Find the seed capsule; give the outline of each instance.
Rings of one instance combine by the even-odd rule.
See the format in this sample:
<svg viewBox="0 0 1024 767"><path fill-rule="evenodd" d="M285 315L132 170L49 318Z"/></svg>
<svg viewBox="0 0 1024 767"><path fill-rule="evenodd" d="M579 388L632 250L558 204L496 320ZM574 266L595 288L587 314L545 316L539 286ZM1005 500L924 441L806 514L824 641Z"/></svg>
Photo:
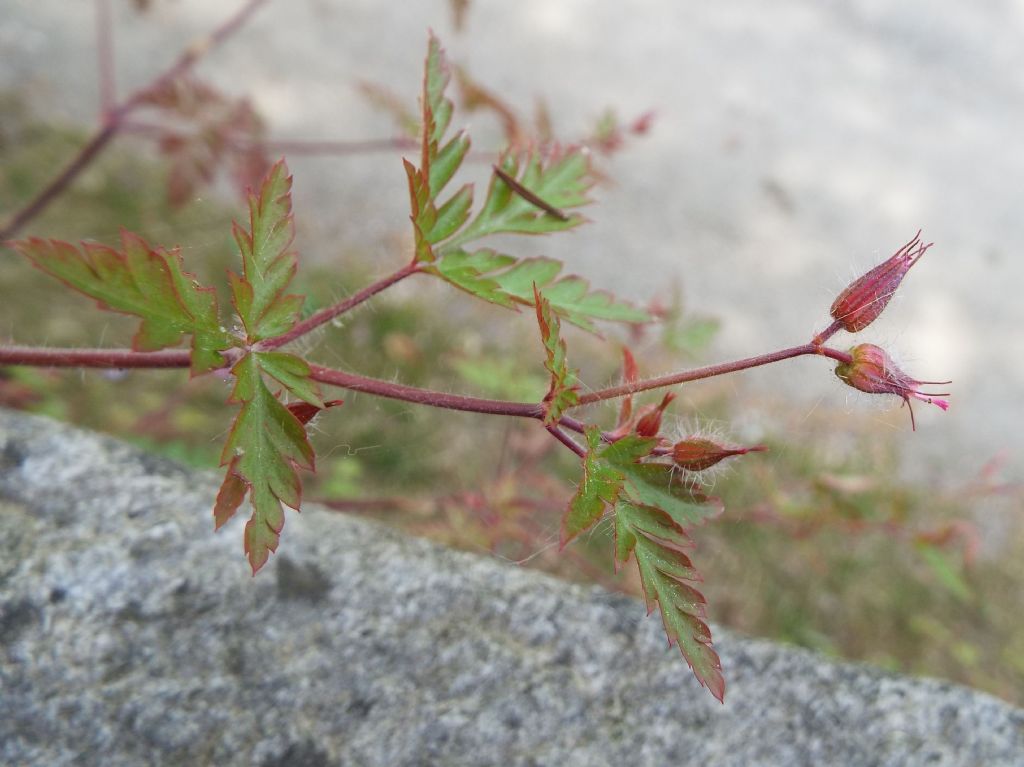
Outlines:
<svg viewBox="0 0 1024 767"><path fill-rule="evenodd" d="M920 243L920 229L914 238L881 264L872 269L849 285L836 299L829 310L831 315L847 332L856 332L866 327L878 317L885 308L908 271L933 244Z"/></svg>

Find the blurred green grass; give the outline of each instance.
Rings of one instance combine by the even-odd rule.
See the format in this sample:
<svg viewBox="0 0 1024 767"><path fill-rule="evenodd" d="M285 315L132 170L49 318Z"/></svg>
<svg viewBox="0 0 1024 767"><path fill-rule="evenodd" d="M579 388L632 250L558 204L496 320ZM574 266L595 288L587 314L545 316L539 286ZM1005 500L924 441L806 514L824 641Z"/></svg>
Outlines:
<svg viewBox="0 0 1024 767"><path fill-rule="evenodd" d="M741 630L910 673L947 677L1024 705L1024 530L1020 518L1022 491L1000 486L995 472L965 483L916 485L901 478L900 457L875 424L818 407L811 417L771 401L781 425L766 457L749 457L716 479L715 490L728 504L724 517L694 534L712 620ZM481 550L567 577L639 592L631 568L613 578L607 527L564 552L556 552L558 521L577 471L572 458L532 425L423 408L346 393L344 407L320 415L313 427L319 474L306 479L306 496L471 550ZM451 297L442 287L417 284L416 290L397 289L317 333L303 350L327 364L416 385L515 399L540 398L546 387L531 319ZM228 383L211 375L192 380L180 372L64 371L0 368L0 402L113 434L192 466L214 468L232 412L225 404ZM165 247L181 244L187 264L207 283L218 284L235 259L229 223L242 209L213 195L176 210L166 203L165 170L142 144L119 142L29 229L33 235L114 242L122 225ZM131 319L103 312L4 250L0 256L0 338L21 344L126 346L134 326ZM0 215L5 215L29 198L82 143L82 130L38 123L15 96L0 95ZM663 327L643 339L643 363L657 370L679 365L680 358L699 359L715 333L716 321L683 313L675 302ZM296 289L307 294L307 313L359 288L374 274L371 258L350 252L340 273L301 268ZM569 339L571 358L591 381L612 380L619 366L617 346L575 332ZM727 423L733 407L728 386L703 385L687 404ZM800 422L801 444L786 441L786 419ZM980 550L970 554L975 524L981 527Z"/></svg>

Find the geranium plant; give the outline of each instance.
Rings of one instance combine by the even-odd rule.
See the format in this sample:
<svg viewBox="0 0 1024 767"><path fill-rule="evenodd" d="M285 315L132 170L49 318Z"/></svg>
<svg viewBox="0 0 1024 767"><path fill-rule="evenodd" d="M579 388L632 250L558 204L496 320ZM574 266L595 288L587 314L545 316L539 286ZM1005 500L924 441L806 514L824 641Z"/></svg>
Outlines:
<svg viewBox="0 0 1024 767"><path fill-rule="evenodd" d="M417 157L404 160L411 214L411 252L390 274L337 303L303 317L304 296L291 292L299 261L293 245L292 181L284 159L273 164L248 196L249 218L233 230L240 258L238 270L227 275L231 306L219 306L215 292L190 274L179 251L152 244L132 232L122 230L119 247L29 237L4 243L43 271L95 300L101 309L132 315L141 320L130 349L0 348L0 364L100 368L188 368L190 376L217 375L230 379L234 417L220 455L225 477L212 509L217 529L250 500L243 547L254 575L280 546L287 508L300 509L302 494L301 470L314 471L315 455L307 434L307 423L319 412L343 403L324 394L325 389L345 389L432 407L531 420L579 458L581 474L560 522L562 548L609 516L615 536L614 567L636 561L649 610L659 608L670 643L677 645L699 681L722 701L726 685L706 620L705 600L698 589L701 577L690 556L692 531L723 508L704 486L703 472L718 463L765 447L721 444L702 435L671 439L662 435L662 416L675 397L669 390L658 404L633 409L633 395L809 355L831 359L841 380L860 391L948 405L898 368L883 349L866 343L845 351L828 345L836 332L861 332L879 315L909 269L928 249L917 237L847 288L830 308L832 323L805 343L734 361L642 380L630 349L624 349L623 382L602 389L585 386L571 361L562 331L564 322L592 332L603 322L637 325L655 321L649 313L562 271L561 263L544 257L520 257L490 247L493 235L550 235L580 226L594 176L586 148L522 142L510 145L494 159L489 185L482 195L458 178L470 148L470 136L453 128L453 106L446 93L450 75L439 41L431 35L425 64ZM293 343L399 282L411 278L443 280L464 293L535 319L539 330L538 358L551 383L540 402L496 400L418 388L321 365L296 350ZM184 93L223 106L223 102L187 81L187 56L146 89L108 111L108 123L86 150L95 153L121 126L126 114L147 106L170 105L180 113ZM65 172L27 208L15 214L4 230L8 238L27 223L74 176ZM589 407L610 400L620 401L614 425L602 425L603 409ZM178 192L205 174L205 165L175 180ZM234 153L239 168L251 171L259 156ZM259 3L252 2L222 30L234 26ZM175 152L187 143L182 139L164 143ZM222 130L236 130L238 119L225 121ZM203 145L212 152L222 144Z"/></svg>

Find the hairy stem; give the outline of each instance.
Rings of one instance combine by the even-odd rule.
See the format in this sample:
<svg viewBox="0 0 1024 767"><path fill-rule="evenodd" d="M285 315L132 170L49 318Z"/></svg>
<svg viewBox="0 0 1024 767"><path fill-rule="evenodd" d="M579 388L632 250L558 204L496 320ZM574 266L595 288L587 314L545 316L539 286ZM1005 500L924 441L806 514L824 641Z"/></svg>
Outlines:
<svg viewBox="0 0 1024 767"><path fill-rule="evenodd" d="M186 368L190 366L191 353L187 350L166 350L154 352L139 352L128 349L87 349L43 348L14 346L12 347L0 347L0 364L9 365L26 365L38 367L75 367L123 369L128 368Z"/></svg>
<svg viewBox="0 0 1024 767"><path fill-rule="evenodd" d="M843 327L842 321L837 319L824 330L819 333L813 338L812 343L816 345L822 345L837 332Z"/></svg>
<svg viewBox="0 0 1024 767"><path fill-rule="evenodd" d="M489 399L445 393L372 378L321 366L311 365L311 377L319 382L377 396L440 408L494 415L541 419L545 416L543 404ZM188 350L166 350L154 352L139 352L128 349L79 349L13 346L0 348L0 365L27 365L39 367L77 367L122 369L135 368L188 368L191 354ZM846 363L853 361L848 353L826 347L807 344L763 355L595 391L580 398L582 405L657 388L708 378L804 355L821 355ZM585 424L567 415L560 420L559 426L581 433L585 430Z"/></svg>
<svg viewBox="0 0 1024 767"><path fill-rule="evenodd" d="M0 230L0 243L10 239L28 223L42 213L93 160L121 129L127 116L140 105L149 93L180 76L196 63L196 61L231 35L267 0L249 0L238 12L210 34L189 46L170 67L148 84L137 90L118 106L104 105L103 123L60 173L25 205L13 214ZM104 55L101 50L101 70L113 65L104 63ZM105 96L109 96L107 91L111 84L101 84ZM101 79L105 79L107 74L101 71ZM100 48L106 45L101 39Z"/></svg>
<svg viewBox="0 0 1024 767"><path fill-rule="evenodd" d="M822 355L842 360L849 360L849 355L811 343L808 343L774 352L734 361L623 384L594 391L580 396L578 404L583 405L649 390L719 376L730 373L761 366L804 355Z"/></svg>
<svg viewBox="0 0 1024 767"><path fill-rule="evenodd" d="M420 264L413 262L359 291L346 299L315 313L307 319L297 324L288 332L260 343L257 350L267 350L280 347L308 333L314 329L349 311L371 297L420 270Z"/></svg>
<svg viewBox="0 0 1024 767"><path fill-rule="evenodd" d="M545 415L542 404L488 399L444 393L361 376L338 370L310 364L312 378L319 382L377 396L440 408L494 415L541 419Z"/></svg>
<svg viewBox="0 0 1024 767"><path fill-rule="evenodd" d="M578 456L582 458L586 456L586 451L571 438L555 425L550 425L545 427L552 436L568 448Z"/></svg>

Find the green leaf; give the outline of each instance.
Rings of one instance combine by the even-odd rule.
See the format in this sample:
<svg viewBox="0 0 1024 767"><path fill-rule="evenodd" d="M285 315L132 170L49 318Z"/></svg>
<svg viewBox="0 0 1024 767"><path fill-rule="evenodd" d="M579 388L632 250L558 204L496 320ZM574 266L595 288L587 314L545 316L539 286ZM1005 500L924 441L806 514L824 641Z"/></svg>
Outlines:
<svg viewBox="0 0 1024 767"><path fill-rule="evenodd" d="M314 469L314 454L302 423L269 389L263 379L264 368L260 365L270 357L288 357L292 355L250 354L243 357L232 369L237 381L230 400L241 403L241 408L233 424L221 456L221 465L228 465L228 470L214 509L215 523L218 528L231 517L249 490L253 511L245 528L244 547L254 574L262 567L276 548L284 521L282 503L298 510L301 502L301 482L296 468ZM298 366L275 358L271 367L278 373L287 370L286 378L297 373Z"/></svg>
<svg viewBox="0 0 1024 767"><path fill-rule="evenodd" d="M696 317L689 317L674 323L666 324L663 334L663 341L669 349L678 353L689 356L696 356L704 352L713 340L720 328L720 323L717 319Z"/></svg>
<svg viewBox="0 0 1024 767"><path fill-rule="evenodd" d="M499 167L531 193L553 208L564 210L582 206L590 202L587 193L593 183L588 157L579 147L544 155L539 149L519 155L510 152L504 156ZM453 238L450 247L458 247L477 239L501 233L541 234L568 230L585 222L585 218L578 214L570 215L564 220L545 211L515 192L506 182L494 174L483 207L469 225Z"/></svg>
<svg viewBox="0 0 1024 767"><path fill-rule="evenodd" d="M137 351L154 351L178 345L184 335L192 335L191 369L194 375L222 365L221 352L231 345L230 338L220 326L216 297L213 289L200 286L192 274L184 272L179 251L153 250L141 237L122 229L120 250L93 243L84 243L80 249L66 242L33 238L15 243L15 248L43 271L96 300L101 308L137 316L143 321L133 339L133 348Z"/></svg>
<svg viewBox="0 0 1024 767"><path fill-rule="evenodd" d="M617 567L636 556L649 612L656 602L661 611L670 644L677 644L697 678L721 701L724 695L724 685L719 658L711 647L710 631L706 623L705 598L690 584L701 580L686 552L691 546L685 528L720 510L720 504L675 479L668 464L641 461L650 455L658 443L657 439L628 436L607 445L603 444L600 430L592 427L585 432L589 448L583 460L583 478L563 519L561 538L562 546L598 521L609 504L615 508L615 559Z"/></svg>
<svg viewBox="0 0 1024 767"><path fill-rule="evenodd" d="M442 145L453 113L452 102L444 96L450 77L449 69L438 39L430 34L426 59L422 101L421 158L419 167L405 159L404 163L409 183L411 218L414 228L416 260L428 263L435 260L434 246L454 234L467 221L472 203L472 185L466 184L444 203L439 202L442 191L460 167L470 147L470 138L462 131Z"/></svg>
<svg viewBox="0 0 1024 767"><path fill-rule="evenodd" d="M559 277L560 263L542 258L520 260L488 250L466 251L463 246L472 241L499 233L539 234L567 230L584 222L582 215L555 215L563 211L590 203L587 193L593 183L588 157L581 148L543 152L537 149L519 153L506 153L497 167L512 180L493 173L485 204L472 220L473 187L467 183L442 203L441 192L461 166L470 147L469 138L462 132L445 141L452 114L452 103L444 96L451 76L438 40L432 34L429 39L422 98L422 134L420 166L405 159L417 262L432 265L425 270L480 298L510 308L533 304L533 283L542 288L554 311L567 320L594 333L594 319L636 323L651 322L651 316L600 291L590 292L587 282L576 276Z"/></svg>
<svg viewBox="0 0 1024 767"><path fill-rule="evenodd" d="M309 365L301 358L292 354L281 352L260 352L254 354L257 363L261 370L282 384L292 395L321 409L325 407L317 383L310 378L311 371Z"/></svg>
<svg viewBox="0 0 1024 767"><path fill-rule="evenodd" d="M455 286L485 300L513 309L534 304L533 285L538 285L551 305L552 310L567 321L590 332L597 332L593 320L602 320L635 323L650 322L652 318L648 313L624 302L620 302L605 291L589 291L588 281L574 275L559 277L563 265L557 261L543 257L520 259L487 249L478 250L471 253L458 249L446 250L441 257L424 271L438 276Z"/></svg>
<svg viewBox="0 0 1024 767"><path fill-rule="evenodd" d="M601 437L600 430L592 426L586 433L589 449L583 460L583 476L563 518L560 539L560 547L564 548L571 540L594 525L603 516L605 504L615 504L622 489L623 475L602 459Z"/></svg>
<svg viewBox="0 0 1024 767"><path fill-rule="evenodd" d="M297 254L291 249L294 233L291 199L292 179L282 159L271 168L261 186L259 194L249 196L250 226L247 231L235 222L233 233L241 254L243 269L243 276L229 275L235 307L245 327L250 343L285 333L293 327L302 308L303 296L285 294L297 269Z"/></svg>
<svg viewBox="0 0 1024 767"><path fill-rule="evenodd" d="M698 680L720 701L724 700L725 684L719 657L712 647L710 630L706 622L705 600L702 594L690 584L702 580L685 551L693 547L683 527L665 511L654 507L635 504L620 498L615 509L616 564L625 564L631 555L635 555L649 612L658 604L670 645L676 644Z"/></svg>
<svg viewBox="0 0 1024 767"><path fill-rule="evenodd" d="M423 130L424 146L435 145L433 154L436 155L436 145L440 143L449 125L453 110L452 102L444 96L450 80L450 72L439 40L431 32L429 36L423 88L423 109L424 113ZM424 159L424 167L428 167L428 162Z"/></svg>
<svg viewBox="0 0 1024 767"><path fill-rule="evenodd" d="M691 484L676 477L672 465L657 463L637 463L629 461L618 461L611 457L604 457L624 475L626 493L633 502L662 509L680 524L688 526L698 525L722 512L723 506L719 499L703 495Z"/></svg>
<svg viewBox="0 0 1024 767"><path fill-rule="evenodd" d="M561 547L589 528L601 518L605 504L615 504L624 488L626 477L620 467L625 462L638 460L650 454L657 444L657 440L628 436L609 445L603 445L599 428L592 427L585 431L589 449L583 460L583 477L563 519L561 535Z"/></svg>
<svg viewBox="0 0 1024 767"><path fill-rule="evenodd" d="M544 399L546 410L544 422L547 426L557 424L566 410L577 404L579 400L578 391L579 387L577 371L570 369L567 362L566 344L560 337L560 323L557 316L552 312L550 304L534 285L534 295L537 318L546 355L545 368L549 371L551 378L549 389Z"/></svg>

